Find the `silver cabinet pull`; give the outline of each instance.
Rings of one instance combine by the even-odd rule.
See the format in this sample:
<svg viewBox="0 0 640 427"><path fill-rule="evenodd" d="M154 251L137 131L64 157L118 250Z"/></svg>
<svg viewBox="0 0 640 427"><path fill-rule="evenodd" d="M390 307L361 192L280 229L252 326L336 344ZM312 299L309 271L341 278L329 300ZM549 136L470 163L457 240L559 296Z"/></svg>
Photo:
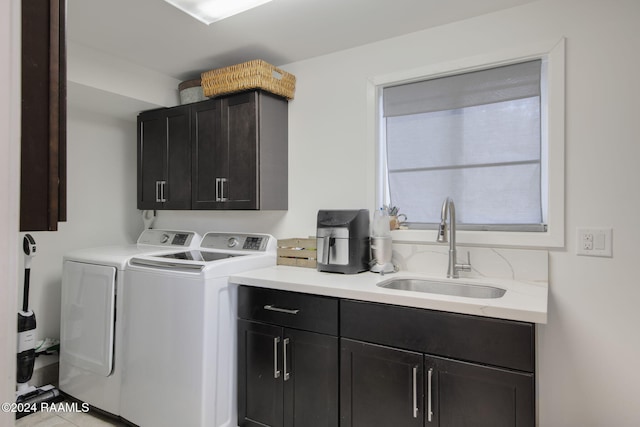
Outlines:
<svg viewBox="0 0 640 427"><path fill-rule="evenodd" d="M227 179L225 178L221 178L221 200L219 201L227 201L227 197L225 195L225 184L227 181Z"/></svg>
<svg viewBox="0 0 640 427"><path fill-rule="evenodd" d="M223 201L221 202L227 201L227 197L225 195L225 183L227 183L227 178L216 178L215 185L216 185L215 192L215 201Z"/></svg>
<svg viewBox="0 0 640 427"><path fill-rule="evenodd" d="M165 189L166 181L161 181L161 187L160 185L161 191L160 202L165 202L167 201L165 197Z"/></svg>
<svg viewBox="0 0 640 427"><path fill-rule="evenodd" d="M413 368L413 417L417 419L418 413L418 406L417 397L418 393L417 386L417 375L418 367L416 366L414 367Z"/></svg>
<svg viewBox="0 0 640 427"><path fill-rule="evenodd" d="M280 337L274 337L273 349L274 351L274 378L276 379L280 377L280 370L278 370L278 345L280 341Z"/></svg>
<svg viewBox="0 0 640 427"><path fill-rule="evenodd" d="M290 341L290 339L289 338L285 338L283 342L283 353L284 361L283 365L284 373L284 381L290 380L289 379L290 375L288 371L287 356L287 347Z"/></svg>
<svg viewBox="0 0 640 427"><path fill-rule="evenodd" d="M298 309L290 309L277 307L269 304L262 307L266 310L283 313L295 315L301 310Z"/></svg>
<svg viewBox="0 0 640 427"><path fill-rule="evenodd" d="M428 405L427 414L428 418L428 422L432 422L432 418L433 414L432 409L432 382L433 368L428 369L428 381L427 385L428 393L427 403Z"/></svg>
<svg viewBox="0 0 640 427"><path fill-rule="evenodd" d="M156 181L156 202L166 202L165 195L165 187L166 181Z"/></svg>

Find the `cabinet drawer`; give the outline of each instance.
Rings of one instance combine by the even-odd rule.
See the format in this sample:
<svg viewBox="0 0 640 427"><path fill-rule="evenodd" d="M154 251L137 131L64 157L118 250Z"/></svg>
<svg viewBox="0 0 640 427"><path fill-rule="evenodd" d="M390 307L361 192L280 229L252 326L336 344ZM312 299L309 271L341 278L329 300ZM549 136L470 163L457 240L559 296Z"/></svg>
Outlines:
<svg viewBox="0 0 640 427"><path fill-rule="evenodd" d="M240 286L238 292L238 318L257 321L304 330L338 336L338 299L334 298L279 290Z"/></svg>
<svg viewBox="0 0 640 427"><path fill-rule="evenodd" d="M535 360L534 351L534 325L530 323L491 318L382 304L348 300L342 300L340 307L340 333L342 337L365 341L440 356L534 373Z"/></svg>

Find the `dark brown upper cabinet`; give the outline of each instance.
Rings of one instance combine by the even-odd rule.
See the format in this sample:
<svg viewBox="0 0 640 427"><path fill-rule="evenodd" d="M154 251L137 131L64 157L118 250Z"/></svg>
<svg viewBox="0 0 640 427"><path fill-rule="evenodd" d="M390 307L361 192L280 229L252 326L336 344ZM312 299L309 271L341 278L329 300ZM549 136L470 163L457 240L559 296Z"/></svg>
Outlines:
<svg viewBox="0 0 640 427"><path fill-rule="evenodd" d="M57 231L58 222L66 220L66 46L65 40L66 6L65 0L30 0L21 2L22 10L21 109L22 113L21 136L21 176L20 231Z"/></svg>
<svg viewBox="0 0 640 427"><path fill-rule="evenodd" d="M288 104L285 99L260 91L250 91L182 106L143 112L138 117L138 209L259 210L286 210L288 206ZM188 118L180 121L180 132L176 132L177 125L172 125L169 118L175 115ZM172 145L181 147L177 155L167 155ZM184 157L189 149L189 161Z"/></svg>
<svg viewBox="0 0 640 427"><path fill-rule="evenodd" d="M138 209L170 209L174 210L191 209L191 170L190 109L188 105L174 108L152 110L139 114L138 119Z"/></svg>

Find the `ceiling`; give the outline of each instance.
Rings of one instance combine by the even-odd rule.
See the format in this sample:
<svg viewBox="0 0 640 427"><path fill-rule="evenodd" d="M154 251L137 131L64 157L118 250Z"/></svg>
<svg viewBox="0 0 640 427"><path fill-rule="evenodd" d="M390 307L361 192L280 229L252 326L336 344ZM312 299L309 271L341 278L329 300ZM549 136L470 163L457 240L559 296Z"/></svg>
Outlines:
<svg viewBox="0 0 640 427"><path fill-rule="evenodd" d="M207 26L161 0L68 0L67 36L70 41L87 46L181 80L196 78L203 71L255 59L263 59L275 65L282 65L477 16L528 3L533 0L275 0L257 8Z"/></svg>

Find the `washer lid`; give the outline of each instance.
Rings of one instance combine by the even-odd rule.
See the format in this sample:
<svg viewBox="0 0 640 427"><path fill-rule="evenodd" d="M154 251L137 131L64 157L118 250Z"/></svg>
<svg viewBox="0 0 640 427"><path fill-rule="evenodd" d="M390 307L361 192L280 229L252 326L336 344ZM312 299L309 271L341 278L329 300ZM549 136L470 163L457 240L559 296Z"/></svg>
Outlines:
<svg viewBox="0 0 640 427"><path fill-rule="evenodd" d="M217 252L213 252L193 250L188 251L140 257L135 257L131 259L130 264L134 266L140 266L164 269L179 270L190 272L197 272L203 270L206 265L219 261L237 257L241 257L248 254Z"/></svg>
<svg viewBox="0 0 640 427"><path fill-rule="evenodd" d="M194 250L190 250L192 251L188 251L158 255L159 258L177 259L186 260L202 261L204 262L215 261L228 258L232 258L238 256L243 256L246 254L236 254L220 252L213 252Z"/></svg>

